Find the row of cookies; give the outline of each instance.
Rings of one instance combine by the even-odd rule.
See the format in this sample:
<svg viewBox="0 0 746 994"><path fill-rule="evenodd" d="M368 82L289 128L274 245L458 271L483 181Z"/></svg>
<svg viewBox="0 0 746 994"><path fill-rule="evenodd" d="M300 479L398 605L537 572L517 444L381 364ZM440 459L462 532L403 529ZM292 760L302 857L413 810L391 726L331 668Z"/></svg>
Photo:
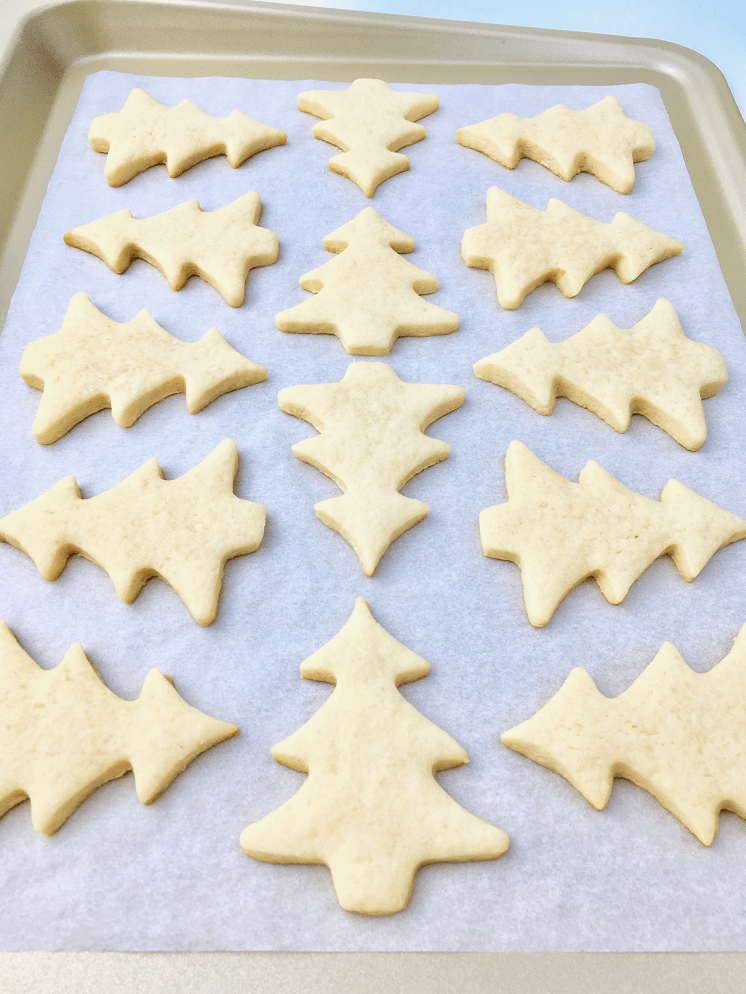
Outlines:
<svg viewBox="0 0 746 994"><path fill-rule="evenodd" d="M244 829L239 839L246 854L269 863L323 863L330 868L339 903L347 910L369 915L395 914L407 905L418 869L427 863L497 859L508 849L507 833L466 811L437 784L433 774L469 762L464 748L406 701L396 688L428 676L430 665L377 624L365 600L359 597L352 615L339 633L300 665L303 678L334 684L334 694L309 721L271 751L278 762L309 774L301 789L279 808ZM723 806L746 818L742 778L743 732L732 702L742 695L746 640L745 626L728 655L707 674L696 674L669 642L628 690L611 701L599 693L587 671L576 667L558 693L534 717L502 735L504 745L563 775L598 811L606 807L615 776L622 774L649 792L707 846L714 840ZM41 670L0 621L0 671L4 692L0 707L0 742L3 758L0 780L0 816L28 796L35 830L51 836L90 793L108 781L133 770L139 800L152 803L199 754L239 732L235 725L213 719L187 704L158 669L150 670L137 701L123 701L106 687L77 643L57 668Z"/></svg>
<svg viewBox="0 0 746 994"><path fill-rule="evenodd" d="M554 281L566 298L576 296L591 276L610 267L628 285L652 265L681 254L684 245L619 211L610 223L596 221L553 198L543 212L492 186L487 194L487 223L465 231L461 252L468 267L489 270L494 274L499 304L506 309L517 309L528 294L547 281ZM397 336L445 334L458 328L458 316L413 298L436 291L439 280L398 257L414 250L414 240L382 218L373 208L368 208L324 239L324 248L341 256L299 278L302 287L318 296L276 316L277 327L286 332L337 334L349 354L386 355ZM117 274L124 273L135 258L142 258L159 269L176 292L195 274L214 287L233 308L244 303L246 278L251 269L276 263L279 252L278 234L258 226L262 208L259 193L251 192L215 211L203 212L195 199L151 218L136 220L128 209L66 232L65 243L98 256Z"/></svg>
<svg viewBox="0 0 746 994"><path fill-rule="evenodd" d="M617 98L610 95L584 110L575 112L560 104L532 118L522 119L509 112L457 131L457 142L482 152L510 170L524 157L536 160L567 182L581 172L589 172L620 193L630 193L635 179L634 163L646 160L655 149L655 137L648 126L625 115ZM119 187L153 165L165 163L172 178L207 158L224 154L234 169L258 152L287 143L286 133L261 123L236 108L228 118L212 117L185 99L175 107L165 107L139 88L134 88L121 111L96 117L89 128L89 139L94 150L108 154L104 174L110 186ZM344 150L330 160L329 169L352 180L369 198L383 181L409 169L409 159L398 150L426 138L425 128L414 123L438 110L439 98L434 94L394 91L381 79L356 79L347 90L306 91L298 95L298 109L323 119L312 128L315 136Z"/></svg>

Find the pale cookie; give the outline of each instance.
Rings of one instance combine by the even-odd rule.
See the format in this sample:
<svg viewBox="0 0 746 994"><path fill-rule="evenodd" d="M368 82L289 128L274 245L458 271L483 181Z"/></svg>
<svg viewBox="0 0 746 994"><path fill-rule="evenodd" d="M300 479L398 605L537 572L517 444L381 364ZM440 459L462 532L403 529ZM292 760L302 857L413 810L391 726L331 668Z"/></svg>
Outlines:
<svg viewBox="0 0 746 994"><path fill-rule="evenodd" d="M157 164L165 163L170 177L176 177L194 165L206 159L225 154L232 168L236 168L256 153L286 143L287 135L279 130L265 125L236 109L226 118L210 116L185 98L176 107L165 107L139 88L135 88L130 93L121 111L100 116L92 121L88 135L91 145L97 152L108 153L104 173L110 187L123 186L136 175Z"/></svg>
<svg viewBox="0 0 746 994"><path fill-rule="evenodd" d="M157 459L153 458L112 489L89 499L82 498L74 475L65 478L36 500L0 519L0 541L8 542L31 558L44 578L52 581L60 575L70 555L78 553L106 570L120 599L131 604L148 578L156 575L172 586L199 625L209 625L215 619L226 560L256 551L262 540L266 515L264 506L234 496L233 483L238 467L237 444L228 438L198 465L177 480L165 481Z"/></svg>
<svg viewBox="0 0 746 994"><path fill-rule="evenodd" d="M350 364L341 382L284 388L277 397L281 410L309 422L321 434L292 446L297 457L330 477L344 492L344 496L321 501L314 506L318 518L338 533L355 549L366 575L372 576L382 555L396 538L423 519L430 509L426 503L399 495L398 490L413 476L448 457L451 448L443 442L424 435L424 430L434 421L462 406L466 391L458 386L404 383L386 363L361 363Z"/></svg>
<svg viewBox="0 0 746 994"><path fill-rule="evenodd" d="M520 567L527 618L536 628L546 625L565 596L584 579L595 578L605 599L614 605L623 601L630 587L656 558L670 554L682 578L691 582L721 547L746 537L746 521L708 501L676 480L669 480L657 502L627 488L592 460L581 471L578 483L570 482L543 463L523 443L512 441L505 458L507 503L481 511L479 520L482 548L485 556L512 561Z"/></svg>
<svg viewBox="0 0 746 994"><path fill-rule="evenodd" d="M329 169L346 177L359 186L366 196L371 197L381 182L410 168L410 159L397 150L423 140L427 134L423 126L413 123L437 110L440 98L431 94L394 91L383 81L375 79L356 79L347 90L308 91L298 95L298 108L324 120L313 127L313 135L342 149L344 153L333 156L329 161Z"/></svg>
<svg viewBox="0 0 746 994"><path fill-rule="evenodd" d="M625 115L617 98L611 94L595 104L581 111L570 110L561 103L531 118L521 118L512 113L505 113L477 124L464 127L457 131L457 140L460 144L484 153L508 169L515 169L521 158L529 158L543 165L565 181L569 181L580 172L589 172L621 194L630 194L635 178L634 163L648 159L656 147L654 135L648 126Z"/></svg>
<svg viewBox="0 0 746 994"><path fill-rule="evenodd" d="M497 859L509 847L506 833L466 811L439 786L433 774L468 763L468 755L452 737L432 723L403 698L396 688L428 675L430 664L400 643L375 621L365 600L358 598L351 618L332 640L300 665L304 678L335 684L334 693L306 725L271 750L279 763L310 775L301 788L286 804L242 832L240 842L247 854L263 862L324 864L330 868L338 901L345 910L370 915L391 915L405 908L413 890L416 871L425 864Z"/></svg>
<svg viewBox="0 0 746 994"><path fill-rule="evenodd" d="M424 336L448 334L458 329L458 315L423 300L419 295L435 292L440 280L401 257L400 253L413 252L415 244L411 238L385 221L374 209L369 207L324 239L325 250L342 254L300 278L301 286L317 295L276 315L277 327L283 332L335 334L349 354L375 356L387 355L397 337L404 336Z"/></svg>
<svg viewBox="0 0 746 994"><path fill-rule="evenodd" d="M277 233L256 226L263 212L259 194L251 192L213 212L203 212L197 200L188 201L161 214L145 219L134 219L130 211L125 209L107 217L73 229L64 235L64 243L98 256L117 274L123 273L137 257L158 268L174 291L180 290L191 276L197 275L216 289L232 307L240 307L244 300L246 280L250 269L273 264L278 259L279 247Z"/></svg>
<svg viewBox="0 0 746 994"><path fill-rule="evenodd" d="M10 630L0 622L0 817L23 800L30 799L33 829L51 836L92 792L105 783L133 770L138 800L150 805L199 754L239 732L235 725L216 720L188 705L175 690L170 680L155 669L149 671L137 701L122 700L107 688L77 642L69 649L58 667L44 671L20 646Z"/></svg>
<svg viewBox="0 0 746 994"><path fill-rule="evenodd" d="M614 777L624 777L649 792L705 845L710 846L718 832L719 810L729 810L746 819L746 625L740 632L730 653L707 673L697 673L690 669L672 643L666 642L644 672L619 696L610 700L601 694L584 668L575 668L555 696L532 718L502 735L503 744L565 777L598 811L604 808L611 794Z"/></svg>
<svg viewBox="0 0 746 994"><path fill-rule="evenodd" d="M44 444L53 443L90 414L111 407L113 419L122 427L130 427L146 409L174 393L185 393L187 410L194 415L222 394L266 380L267 369L245 358L229 346L216 327L210 329L200 341L192 344L178 340L155 322L148 310L142 310L129 322L117 322L107 317L93 305L85 293L79 292L72 298L60 332L27 344L21 359L20 374L27 384L44 391L32 429L37 440Z"/></svg>
<svg viewBox="0 0 746 994"><path fill-rule="evenodd" d="M591 411L620 433L627 430L632 414L641 414L672 436L679 444L695 452L706 439L706 424L701 399L714 396L728 379L723 355L715 348L686 338L671 301L660 298L648 315L630 329L618 328L605 314L598 315L586 328L561 343L549 343L539 328L530 329L519 341L473 365L476 376L510 390L543 415L551 415L559 395Z"/></svg>
<svg viewBox="0 0 746 994"><path fill-rule="evenodd" d="M517 309L528 294L545 282L554 282L566 298L576 296L591 276L611 267L623 283L629 284L652 265L680 254L684 248L682 244L621 212L609 223L594 220L552 197L545 211L532 207L493 186L487 193L487 223L467 230L462 241L462 257L469 267L492 271L496 284L498 301L504 309Z"/></svg>

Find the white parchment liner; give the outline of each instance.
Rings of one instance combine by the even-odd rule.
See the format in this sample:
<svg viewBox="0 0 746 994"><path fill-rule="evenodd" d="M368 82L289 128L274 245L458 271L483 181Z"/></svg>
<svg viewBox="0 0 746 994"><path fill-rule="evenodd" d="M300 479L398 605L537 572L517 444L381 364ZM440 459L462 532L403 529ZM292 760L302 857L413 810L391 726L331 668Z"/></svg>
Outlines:
<svg viewBox="0 0 746 994"><path fill-rule="evenodd" d="M655 498L673 477L724 507L745 516L746 348L684 161L658 91L649 86L402 85L394 88L436 92L442 107L425 121L427 139L408 149L412 170L383 183L370 202L354 184L326 169L334 148L311 137L315 119L296 110L297 92L334 83L152 78L99 71L87 80L52 177L0 344L0 515L23 505L72 472L87 497L109 488L156 455L169 479L188 471L226 437L237 439L241 460L236 493L268 506L267 534L258 553L228 563L217 622L203 630L168 585L153 579L132 606L120 603L104 571L76 556L55 583L45 582L24 554L0 544L0 615L42 667L56 666L71 643L79 640L111 690L133 699L153 665L170 675L187 701L214 716L238 723L242 734L201 756L151 808L138 804L130 775L95 792L51 840L34 835L25 803L0 820L0 946L4 949L181 950L746 950L746 823L724 813L716 842L708 850L647 793L618 780L607 808L598 814L565 780L501 746L498 736L542 707L575 665L583 665L609 697L625 690L668 638L696 670L710 669L727 652L746 617L746 542L720 551L693 584L683 582L669 558L653 563L620 606L609 606L591 580L573 592L542 631L527 622L518 567L482 556L476 523L480 509L505 500L503 458L514 437L571 480L591 458L636 491ZM244 855L237 841L242 827L277 807L298 788L304 777L273 762L269 748L306 722L332 689L299 678L298 665L343 626L358 595L366 596L380 624L432 664L431 676L402 690L406 698L468 749L471 765L439 775L439 782L465 807L509 832L511 849L495 863L428 866L420 872L408 910L391 918L367 919L339 909L327 868L262 865ZM441 289L428 299L460 314L461 329L450 337L399 339L388 360L403 380L464 385L466 405L428 430L452 446L450 460L415 477L403 490L433 507L427 518L391 545L373 578L365 578L352 548L314 517L313 502L338 494L335 484L294 458L290 446L314 430L279 410L275 395L286 385L338 381L351 361L335 337L280 334L273 315L306 298L297 278L328 260L321 239L369 205L417 240L411 261L441 278ZM673 301L687 334L722 350L731 378L717 397L705 402L709 435L701 452L691 454L639 416L623 436L563 399L545 419L511 394L473 377L472 364L538 325L552 341L567 338L603 311L622 328L638 322L661 296ZM24 345L59 329L71 296L82 289L110 317L124 322L145 306L171 334L192 341L216 325L234 347L269 369L267 382L226 396L191 418L180 395L155 406L126 431L101 411L49 448L35 443L30 428L40 396L16 372ZM485 221L485 195L493 184L542 209L552 195L605 222L620 209L685 243L687 250L624 287L611 270L597 276L571 301L547 283L511 313L498 307L491 274L467 269L459 253L463 231ZM250 274L244 307L233 309L198 277L173 294L159 272L140 260L118 277L97 258L62 244L64 231L127 207L144 218L196 197L207 211L227 203L255 189L265 205L261 223L280 235L280 261ZM560 102L581 109L614 92L627 113L651 125L659 145L626 197L584 174L568 184L524 159L513 173L454 141L457 128L510 110L527 117ZM288 132L288 145L259 154L235 171L219 157L170 180L161 165L112 190L86 137L93 116L120 109L135 84L170 106L186 96L211 114L226 115L235 107Z"/></svg>

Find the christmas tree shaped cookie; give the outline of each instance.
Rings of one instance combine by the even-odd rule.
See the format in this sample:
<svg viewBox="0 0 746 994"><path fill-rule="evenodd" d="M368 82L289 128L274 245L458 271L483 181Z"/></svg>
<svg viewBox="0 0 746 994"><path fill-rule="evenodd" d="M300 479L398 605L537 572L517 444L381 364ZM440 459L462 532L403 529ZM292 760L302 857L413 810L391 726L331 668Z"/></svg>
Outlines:
<svg viewBox="0 0 746 994"><path fill-rule="evenodd" d="M36 500L0 519L0 540L9 543L30 557L46 580L57 579L71 554L79 553L106 570L120 599L131 604L148 578L158 576L172 586L200 625L209 625L215 619L226 560L256 551L262 540L266 515L264 506L234 496L233 483L238 467L236 442L227 438L201 463L176 480L165 481L156 458L152 458L125 480L97 497L83 499L74 476L66 477Z"/></svg>
<svg viewBox="0 0 746 994"><path fill-rule="evenodd" d="M243 831L240 844L251 857L270 863L320 863L329 866L339 903L346 910L371 915L387 915L403 910L409 900L418 868L428 863L496 859L509 847L506 833L467 812L436 783L433 773L468 763L467 753L446 733L429 721L402 697L396 687L428 675L429 664L391 636L374 620L366 602L359 597L352 615L339 634L300 665L302 677L335 684L334 693L308 723L271 751L282 765L310 774L300 790L283 806Z"/></svg>
<svg viewBox="0 0 746 994"><path fill-rule="evenodd" d="M8 628L0 622L0 816L24 800L30 799L33 827L39 834L52 835L87 797L101 785L133 769L138 799L150 805L199 754L239 732L237 726L211 718L188 705L178 694L169 679L153 668L147 676L138 700L124 701L108 690L78 644L71 646L60 665L49 671L41 669L20 646Z"/></svg>
<svg viewBox="0 0 746 994"><path fill-rule="evenodd" d="M20 373L26 383L44 391L32 430L37 440L44 444L52 443L89 415L110 406L116 423L128 428L152 405L172 394L185 392L188 412L195 413L223 394L267 379L267 370L245 358L231 348L216 328L210 329L199 342L192 344L177 340L155 322L147 310L142 310L129 322L116 322L107 317L93 305L85 293L79 292L72 298L60 331L27 345L21 358Z"/></svg>
<svg viewBox="0 0 746 994"><path fill-rule="evenodd" d="M336 334L349 354L375 356L388 355L395 339L403 335L422 336L447 334L458 329L458 316L422 299L419 295L435 292L439 284L438 279L401 258L400 254L414 251L414 240L388 223L372 208L367 208L351 221L324 238L324 246L329 252L342 253L329 262L301 277L301 286L317 295L276 315L277 328L286 332Z"/></svg>
<svg viewBox="0 0 746 994"><path fill-rule="evenodd" d="M325 525L340 533L356 552L366 575L372 576L381 557L394 540L425 517L430 508L426 503L402 496L397 491L417 473L447 458L451 447L422 433L432 422L462 406L465 395L463 387L404 383L386 363L360 363L350 365L340 383L288 387L279 392L278 401L282 410L307 421L322 434L292 446L295 455L332 479L344 492L343 496L316 503L316 514Z"/></svg>
<svg viewBox="0 0 746 994"><path fill-rule="evenodd" d="M512 441L505 460L508 502L482 511L479 520L483 553L489 557L512 561L520 567L528 619L536 628L546 625L565 596L584 579L594 577L605 599L614 605L623 601L630 587L656 558L670 554L681 576L689 582L698 575L715 552L730 543L746 538L746 521L708 501L676 480L669 480L658 502L629 490L594 461L589 462L581 472L578 483L572 483L549 468L522 443Z"/></svg>
<svg viewBox="0 0 746 994"><path fill-rule="evenodd" d="M135 219L128 209L71 230L64 235L64 243L98 256L117 274L125 272L135 258L143 259L161 271L172 290L177 291L185 285L190 276L198 275L216 289L232 307L240 307L244 300L246 279L251 268L270 265L277 261L279 251L277 234L257 226L263 208L258 193L250 192L230 204L211 212L203 212L197 200L191 200L151 218Z"/></svg>
<svg viewBox="0 0 746 994"><path fill-rule="evenodd" d="M620 329L601 313L584 329L560 344L549 343L539 328L530 329L519 341L473 365L476 376L499 385L518 395L542 415L551 415L558 395L592 411L619 432L627 430L632 413L641 414L670 434L678 443L691 450L698 450L706 439L706 424L701 400L715 395L728 378L724 360L718 349L686 338L674 308L669 300L659 299L649 314L631 329Z"/></svg>
<svg viewBox="0 0 746 994"><path fill-rule="evenodd" d="M506 309L517 309L528 294L547 281L554 282L566 298L576 296L591 276L611 267L623 283L629 284L652 265L680 254L684 248L682 244L636 220L623 212L618 212L610 224L594 220L552 197L545 211L532 207L493 186L487 193L487 223L467 230L462 241L462 256L468 267L489 270L495 279L499 304Z"/></svg>
<svg viewBox="0 0 746 994"><path fill-rule="evenodd" d="M534 117L523 119L511 113L505 113L486 121L459 129L456 138L460 144L484 153L508 169L515 169L521 158L531 158L567 182L580 172L589 172L621 194L630 194L635 178L634 162L645 161L655 149L655 137L647 125L627 117L615 95L608 95L596 104L578 112L560 104Z"/></svg>
<svg viewBox="0 0 746 994"><path fill-rule="evenodd" d="M730 653L707 673L697 673L689 668L675 647L667 641L647 668L622 695L609 700L598 691L590 675L582 668L574 668L560 690L535 716L501 736L505 745L565 777L598 811L604 808L610 796L614 777L624 777L649 792L705 845L710 846L717 834L720 809L727 809L746 819L746 627L742 628Z"/></svg>
<svg viewBox="0 0 746 994"><path fill-rule="evenodd" d="M88 136L93 149L107 154L104 174L111 187L121 187L136 175L156 164L165 163L170 177L175 177L205 159L224 154L234 169L256 153L286 143L287 137L284 132L260 123L239 110L233 110L228 118L213 117L201 110L188 100L182 100L176 107L165 107L139 88L134 87L121 111L96 117L90 127Z"/></svg>
<svg viewBox="0 0 746 994"><path fill-rule="evenodd" d="M438 97L430 94L394 91L381 79L356 79L347 90L308 91L298 95L298 109L323 119L313 127L313 135L344 150L329 160L329 169L346 177L359 186L366 196L371 197L381 182L410 168L410 158L397 152L401 148L423 140L426 134L425 128L414 122L434 112L440 106Z"/></svg>

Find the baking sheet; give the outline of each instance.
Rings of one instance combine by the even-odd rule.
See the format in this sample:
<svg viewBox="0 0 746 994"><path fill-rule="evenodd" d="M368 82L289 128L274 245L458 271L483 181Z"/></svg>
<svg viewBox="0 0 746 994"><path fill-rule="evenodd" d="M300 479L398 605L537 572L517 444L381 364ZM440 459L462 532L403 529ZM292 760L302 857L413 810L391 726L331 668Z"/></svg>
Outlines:
<svg viewBox="0 0 746 994"><path fill-rule="evenodd" d="M0 343L5 467L0 483L0 513L12 511L72 472L87 497L111 487L155 454L169 479L186 472L226 437L236 437L242 461L235 492L268 506L268 527L259 552L228 563L217 622L201 630L168 585L151 580L133 605L121 604L104 572L77 556L55 583L46 583L22 553L0 545L0 614L41 666L56 665L71 642L80 640L111 690L132 699L154 664L170 675L190 704L241 726L241 735L201 756L149 809L137 803L131 776L97 790L51 840L34 836L25 804L1 820L4 893L0 930L4 949L609 950L742 950L744 821L723 813L719 837L708 851L648 794L620 780L604 813L595 812L566 781L500 746L499 734L534 713L557 690L573 665L584 665L607 696L622 692L669 638L696 670L709 669L727 652L746 615L743 542L719 552L692 585L685 584L668 558L653 564L619 607L607 604L591 580L572 593L542 631L527 624L518 567L482 557L476 520L480 509L505 500L503 457L515 437L571 480L591 457L636 491L655 498L672 476L728 509L745 515L738 435L743 423L743 337L661 99L652 86L400 86L439 94L442 108L424 121L428 138L407 150L413 169L382 184L372 201L326 166L335 150L310 135L316 119L296 111L296 93L336 83L152 78L105 72L89 77L62 148ZM437 777L461 804L509 832L512 848L496 863L433 866L421 869L408 910L389 919L366 919L339 910L326 868L271 866L248 859L237 844L241 828L277 807L298 788L304 776L276 765L268 749L309 719L332 688L299 679L298 664L340 630L361 594L384 627L431 662L431 676L402 690L406 698L468 749L471 765ZM415 477L403 491L432 505L427 519L392 544L373 578L364 577L352 548L315 518L312 503L339 493L335 485L294 458L290 446L314 430L278 410L275 393L286 385L340 380L351 359L333 336L285 335L276 330L273 314L306 298L298 276L330 259L321 239L370 204L417 241L411 260L443 280L432 301L460 314L462 328L452 336L399 340L387 360L405 381L459 383L468 389L465 406L427 431L452 445L450 460ZM552 418L542 418L516 397L474 377L470 365L538 325L552 341L564 339L602 312L629 328L663 295L673 301L688 335L720 348L731 376L718 397L704 402L710 435L700 453L689 453L639 416L622 437L592 415L561 399ZM40 394L20 381L16 369L25 343L58 330L71 297L80 289L115 320L129 320L143 306L175 336L194 341L215 324L233 346L270 369L266 382L220 399L194 418L185 413L183 397L168 398L125 431L102 411L50 447L39 446L29 432ZM547 284L511 313L498 308L491 274L465 268L458 249L464 229L485 222L485 194L493 184L542 209L551 195L603 221L620 209L687 244L683 256L652 268L627 288L609 271L594 277L572 301ZM212 288L196 278L175 295L155 269L138 260L120 277L94 257L63 245L63 232L127 206L144 218L196 196L209 211L251 189L263 196L262 225L280 234L279 263L250 273L244 307L232 310ZM525 117L558 102L583 108L611 91L629 114L651 125L659 145L626 198L584 174L567 185L531 161L510 172L453 140L457 128L509 109ZM109 188L85 134L94 115L119 109L134 84L170 106L186 96L210 113L226 115L235 107L288 132L288 145L261 153L234 171L219 157L170 180L160 165L118 189Z"/></svg>

